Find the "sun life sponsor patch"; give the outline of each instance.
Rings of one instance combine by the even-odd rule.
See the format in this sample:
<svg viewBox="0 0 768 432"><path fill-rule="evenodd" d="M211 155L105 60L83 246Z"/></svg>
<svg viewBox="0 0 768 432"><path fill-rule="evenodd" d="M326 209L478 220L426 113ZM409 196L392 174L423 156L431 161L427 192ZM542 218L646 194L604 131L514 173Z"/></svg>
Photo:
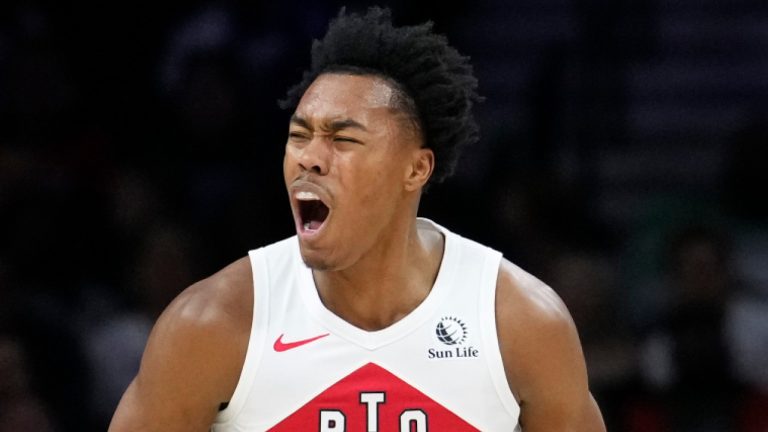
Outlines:
<svg viewBox="0 0 768 432"><path fill-rule="evenodd" d="M467 325L459 318L452 316L444 316L438 322L435 327L435 331L436 339L442 344L438 346L429 348L426 355L430 359L448 359L475 358L479 357L479 350L469 344L470 339Z"/></svg>

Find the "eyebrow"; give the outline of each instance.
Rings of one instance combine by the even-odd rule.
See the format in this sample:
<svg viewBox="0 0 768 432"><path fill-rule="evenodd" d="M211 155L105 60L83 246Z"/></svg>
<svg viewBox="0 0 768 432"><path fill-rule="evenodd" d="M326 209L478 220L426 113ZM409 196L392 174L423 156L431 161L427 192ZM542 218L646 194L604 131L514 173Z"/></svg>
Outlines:
<svg viewBox="0 0 768 432"><path fill-rule="evenodd" d="M344 119L334 120L326 124L327 123L322 124L321 127L332 131L337 131L352 128L368 132L368 129L364 125L352 119ZM291 116L290 122L307 129L313 129L307 120L295 114Z"/></svg>

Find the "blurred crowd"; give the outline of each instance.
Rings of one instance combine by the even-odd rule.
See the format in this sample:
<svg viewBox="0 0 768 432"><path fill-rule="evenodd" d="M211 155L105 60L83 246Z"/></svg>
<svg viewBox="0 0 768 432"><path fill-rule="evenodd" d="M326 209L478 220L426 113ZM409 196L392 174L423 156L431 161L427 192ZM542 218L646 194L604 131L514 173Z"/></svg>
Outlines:
<svg viewBox="0 0 768 432"><path fill-rule="evenodd" d="M279 111L276 102L308 62L311 39L321 36L328 19L338 12L341 2L186 2L183 7L171 4L64 7L56 2L6 2L0 7L0 431L67 432L104 430L122 393L139 367L140 356L153 322L169 301L187 286L247 253L246 251L291 235L293 226L282 183L282 155L289 113ZM531 96L514 101L496 100L478 111L484 137L478 147L466 149L457 176L424 196L423 214L459 233L503 251L507 257L552 286L568 305L581 335L593 390L611 431L768 431L768 116L744 114L743 125L722 138L723 170L696 196L677 195L622 224L595 211L600 196L591 176L565 176L553 159L569 157L557 143L565 138L547 132L560 108L547 95L553 90L546 74L556 74L565 66L550 60L530 69L541 77L530 80ZM435 19L438 30L452 36L468 33L485 15L493 13L493 6L476 9L465 17L432 3L391 2L397 22L415 23ZM504 72L478 66L482 93L491 101L499 92L492 84L505 79ZM529 114L517 118L524 124L510 133L495 107L508 102ZM486 49L459 35L454 42L481 64ZM573 2L599 12L600 0ZM583 21L598 28L602 20Z"/></svg>

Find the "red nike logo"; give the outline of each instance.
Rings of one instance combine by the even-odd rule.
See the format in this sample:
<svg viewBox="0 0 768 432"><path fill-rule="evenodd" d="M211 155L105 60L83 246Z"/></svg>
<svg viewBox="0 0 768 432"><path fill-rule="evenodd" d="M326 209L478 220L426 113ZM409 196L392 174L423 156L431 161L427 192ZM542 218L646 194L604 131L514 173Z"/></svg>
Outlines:
<svg viewBox="0 0 768 432"><path fill-rule="evenodd" d="M327 336L330 334L328 333L310 338L292 342L284 343L282 340L283 334L280 335L274 343L273 347L276 352L282 352L299 347Z"/></svg>

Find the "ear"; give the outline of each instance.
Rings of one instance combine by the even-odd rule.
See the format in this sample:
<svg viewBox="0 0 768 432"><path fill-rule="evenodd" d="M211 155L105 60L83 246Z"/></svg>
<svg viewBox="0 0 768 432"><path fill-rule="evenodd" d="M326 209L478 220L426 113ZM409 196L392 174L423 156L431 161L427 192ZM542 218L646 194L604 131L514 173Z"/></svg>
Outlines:
<svg viewBox="0 0 768 432"><path fill-rule="evenodd" d="M406 190L410 192L418 190L424 187L431 176L434 169L435 160L433 151L428 148L418 148L413 151L411 161L407 168L404 186Z"/></svg>

